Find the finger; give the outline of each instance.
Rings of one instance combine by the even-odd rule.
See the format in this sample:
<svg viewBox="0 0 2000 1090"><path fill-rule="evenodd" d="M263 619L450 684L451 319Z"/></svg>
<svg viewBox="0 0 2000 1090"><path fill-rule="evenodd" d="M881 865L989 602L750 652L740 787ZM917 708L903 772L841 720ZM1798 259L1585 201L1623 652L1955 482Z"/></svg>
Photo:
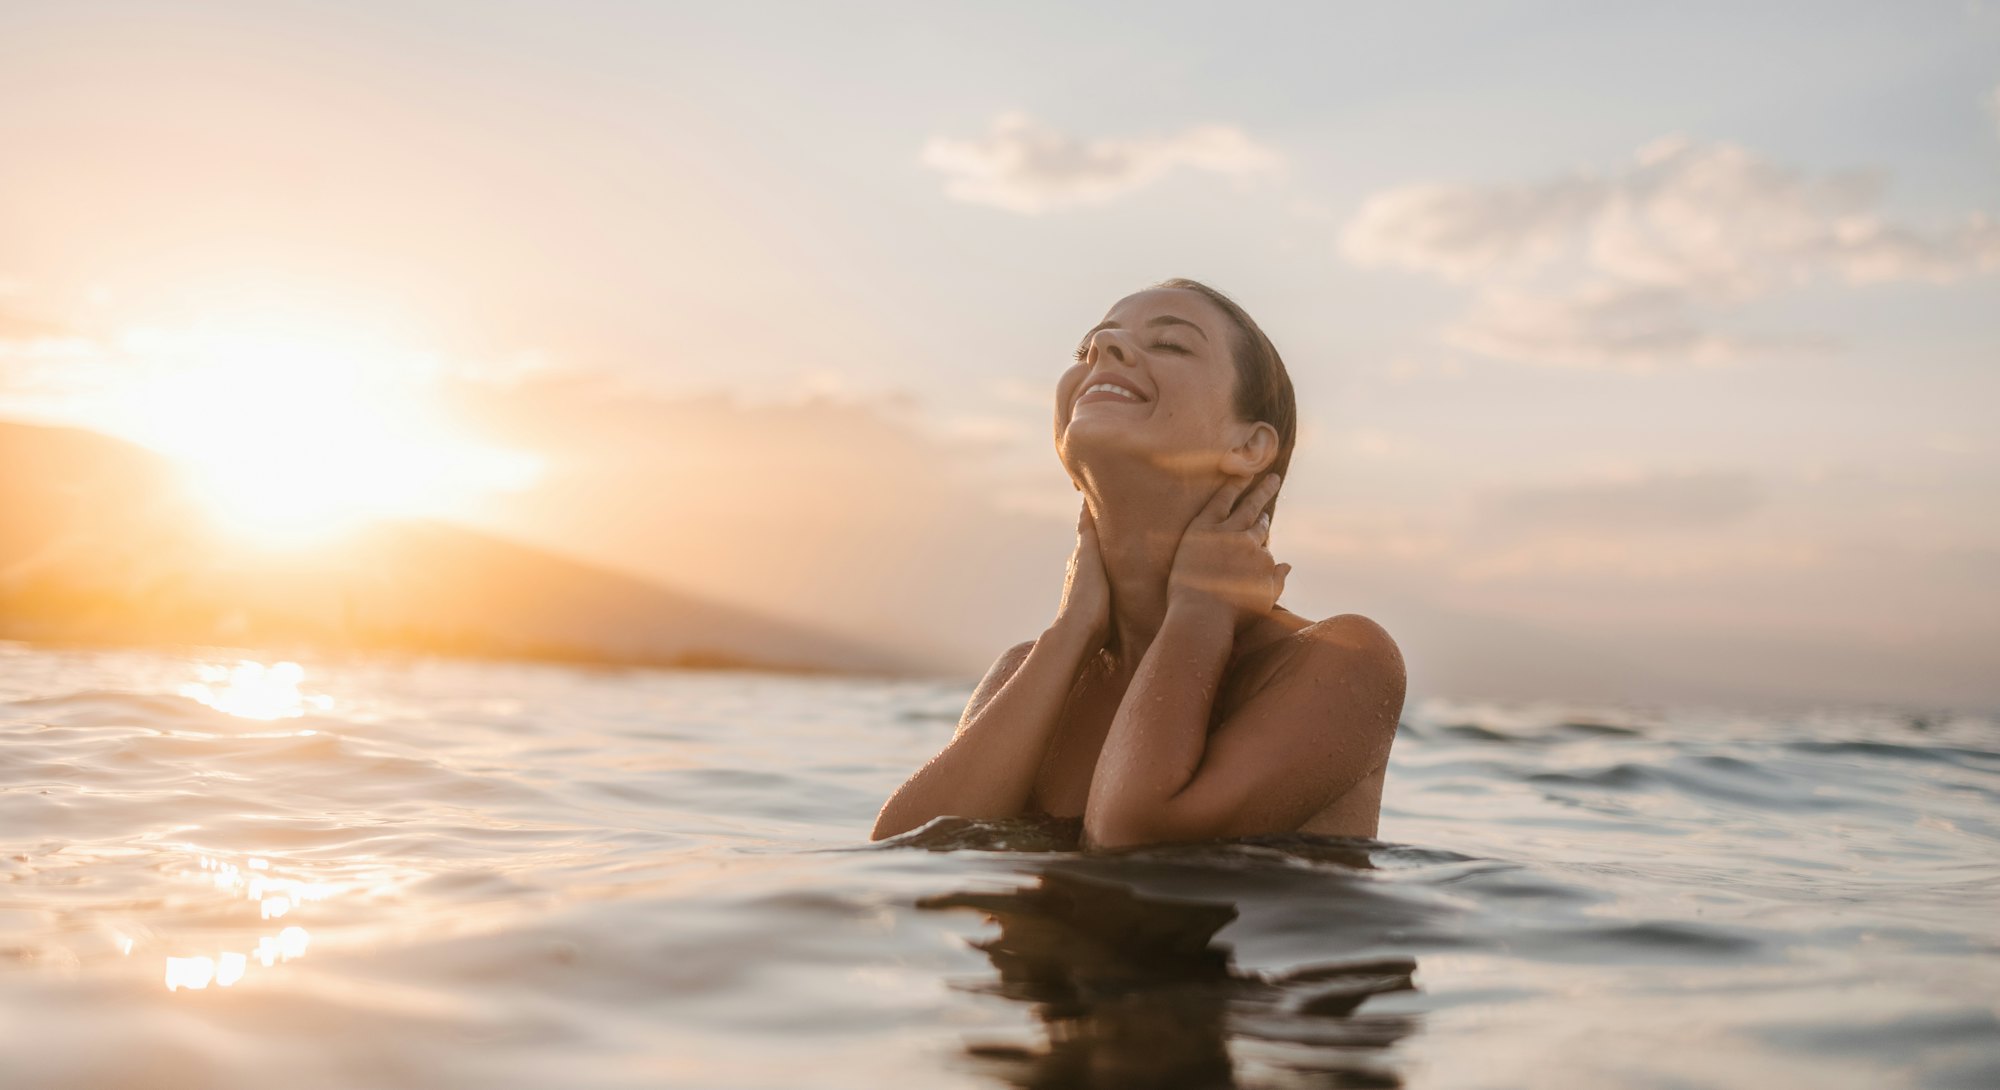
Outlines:
<svg viewBox="0 0 2000 1090"><path fill-rule="evenodd" d="M1274 599L1282 597L1284 591L1286 579L1292 567L1289 563L1282 563L1276 566L1277 588Z"/></svg>
<svg viewBox="0 0 2000 1090"><path fill-rule="evenodd" d="M1279 479L1276 475L1266 475L1244 494L1230 517L1230 524L1240 529L1248 529L1265 510L1278 491Z"/></svg>
<svg viewBox="0 0 2000 1090"><path fill-rule="evenodd" d="M1275 473L1266 476L1243 496L1242 501L1222 524L1226 528L1245 530L1249 528L1277 493L1280 479Z"/></svg>
<svg viewBox="0 0 2000 1090"><path fill-rule="evenodd" d="M1270 515L1267 511L1259 514L1249 530L1260 544L1268 543L1271 523Z"/></svg>
<svg viewBox="0 0 2000 1090"><path fill-rule="evenodd" d="M1254 479L1248 476L1230 476L1218 487L1207 504L1203 509L1200 516L1211 522L1221 524L1228 517L1237 500Z"/></svg>

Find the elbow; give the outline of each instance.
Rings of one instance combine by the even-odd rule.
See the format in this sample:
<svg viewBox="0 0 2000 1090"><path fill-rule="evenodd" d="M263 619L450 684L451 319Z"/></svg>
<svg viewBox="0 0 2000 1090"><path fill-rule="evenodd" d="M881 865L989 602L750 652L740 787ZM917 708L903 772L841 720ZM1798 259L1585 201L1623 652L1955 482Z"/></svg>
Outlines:
<svg viewBox="0 0 2000 1090"><path fill-rule="evenodd" d="M1158 817L1147 819L1139 815L1121 815L1087 812L1083 823L1082 846L1092 850L1116 850L1192 839L1170 822Z"/></svg>
<svg viewBox="0 0 2000 1090"><path fill-rule="evenodd" d="M870 841L879 841L920 829L946 815L907 800L892 796L879 812L869 835Z"/></svg>
<svg viewBox="0 0 2000 1090"><path fill-rule="evenodd" d="M879 811L869 837L870 841L878 841L906 832L915 826L908 819L906 814L897 812L896 799L892 796Z"/></svg>
<svg viewBox="0 0 2000 1090"><path fill-rule="evenodd" d="M1087 800L1082 829L1082 846L1091 849L1119 849L1161 844L1194 842L1231 834L1228 826L1234 824L1205 799L1194 798L1184 789L1171 796L1149 800L1094 798Z"/></svg>
<svg viewBox="0 0 2000 1090"><path fill-rule="evenodd" d="M1112 851L1142 846L1153 842L1142 837L1129 835L1122 830L1111 833L1085 825L1079 847L1086 851Z"/></svg>
<svg viewBox="0 0 2000 1090"><path fill-rule="evenodd" d="M869 837L870 841L878 841L904 833L916 826L901 817L890 815L886 809L877 817Z"/></svg>

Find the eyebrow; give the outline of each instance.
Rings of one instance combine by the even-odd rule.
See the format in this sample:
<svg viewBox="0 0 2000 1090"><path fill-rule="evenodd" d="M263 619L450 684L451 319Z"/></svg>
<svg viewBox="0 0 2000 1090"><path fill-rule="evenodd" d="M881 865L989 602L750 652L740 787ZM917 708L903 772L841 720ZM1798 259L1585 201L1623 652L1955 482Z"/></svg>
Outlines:
<svg viewBox="0 0 2000 1090"><path fill-rule="evenodd" d="M1191 327L1207 341L1206 332L1197 324L1182 318L1171 315L1161 315L1142 323L1148 327L1177 324ZM1096 332L1109 328L1121 328L1118 322L1107 319L1085 333L1079 343L1079 349L1087 346L1090 339Z"/></svg>

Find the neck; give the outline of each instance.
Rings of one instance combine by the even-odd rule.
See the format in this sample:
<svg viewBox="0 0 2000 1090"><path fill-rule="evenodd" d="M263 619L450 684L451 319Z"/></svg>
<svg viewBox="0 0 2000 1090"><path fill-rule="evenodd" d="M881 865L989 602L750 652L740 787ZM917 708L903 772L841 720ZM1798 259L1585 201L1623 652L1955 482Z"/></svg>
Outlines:
<svg viewBox="0 0 2000 1090"><path fill-rule="evenodd" d="M1139 661L1161 628L1167 611L1169 578L1183 531L1212 495L1216 483L1164 471L1154 465L1128 463L1085 467L1081 483L1093 515L1103 564L1111 593L1111 634L1107 647L1118 666L1128 669Z"/></svg>

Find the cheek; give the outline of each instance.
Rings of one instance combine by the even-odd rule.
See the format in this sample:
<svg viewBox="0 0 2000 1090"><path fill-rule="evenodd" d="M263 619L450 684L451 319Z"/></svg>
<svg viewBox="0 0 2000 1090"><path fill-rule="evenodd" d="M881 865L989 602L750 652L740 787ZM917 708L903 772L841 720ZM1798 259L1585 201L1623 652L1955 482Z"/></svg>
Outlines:
<svg viewBox="0 0 2000 1090"><path fill-rule="evenodd" d="M1076 391L1088 373L1089 368L1080 362L1066 370L1059 379L1056 390L1055 401L1055 410L1058 416L1062 415Z"/></svg>
<svg viewBox="0 0 2000 1090"><path fill-rule="evenodd" d="M1170 425L1180 435L1205 438L1224 429L1233 418L1232 390L1212 381L1208 375L1176 375L1173 381L1161 381L1160 409L1155 418Z"/></svg>

